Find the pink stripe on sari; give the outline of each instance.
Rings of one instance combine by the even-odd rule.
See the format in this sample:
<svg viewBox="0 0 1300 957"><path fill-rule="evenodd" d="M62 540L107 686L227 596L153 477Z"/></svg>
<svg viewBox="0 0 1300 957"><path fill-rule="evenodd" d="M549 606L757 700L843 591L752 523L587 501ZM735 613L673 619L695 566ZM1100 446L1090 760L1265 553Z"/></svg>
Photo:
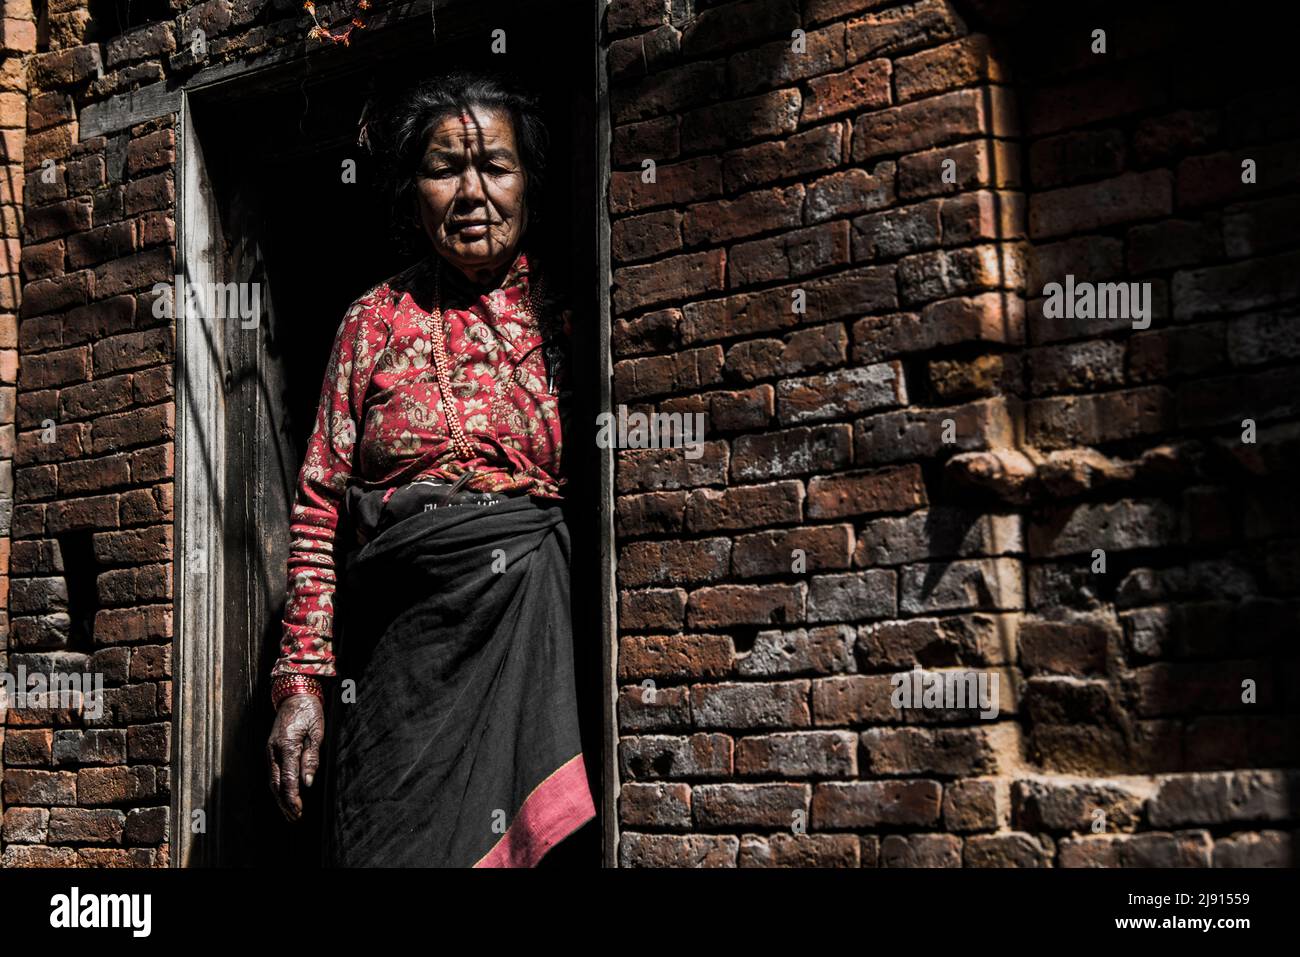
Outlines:
<svg viewBox="0 0 1300 957"><path fill-rule="evenodd" d="M476 863L474 867L534 867L546 852L595 816L595 810L587 780L583 754L578 754L564 764L537 786L524 801L511 825L489 852Z"/></svg>

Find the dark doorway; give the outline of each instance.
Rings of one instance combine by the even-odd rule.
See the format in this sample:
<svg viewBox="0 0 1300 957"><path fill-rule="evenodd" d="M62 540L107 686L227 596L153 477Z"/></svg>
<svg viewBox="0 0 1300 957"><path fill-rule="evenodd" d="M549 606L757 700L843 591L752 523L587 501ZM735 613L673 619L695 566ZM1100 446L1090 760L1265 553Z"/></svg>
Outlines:
<svg viewBox="0 0 1300 957"><path fill-rule="evenodd" d="M278 654L292 496L333 338L347 306L365 290L409 265L391 241L385 206L372 186L373 172L356 138L366 100L453 66L511 73L542 98L551 135L544 242L557 268L565 267L580 317L575 327L575 422L594 422L598 410L599 248L595 14L588 4L453 4L438 13L435 36L427 17L355 34L351 47L314 51L310 58L189 94L192 124L203 155L211 198L217 280L261 283L262 315L256 330L228 321L217 336L225 385L224 634L219 696L221 748L207 834L193 840L190 863L246 865L318 861L324 820L319 787L305 792L306 818L290 827L280 817L266 783L265 746L270 727L269 670ZM598 467L593 444L571 434L564 444L569 493L566 513L573 540L572 580L588 597L573 603L580 704L590 783L599 810L602 806L602 664L601 603L590 601L590 581L599 580ZM602 864L599 818L556 850L556 861L588 868ZM506 30L507 55L491 53L492 30ZM343 182L346 160L356 162L356 184Z"/></svg>

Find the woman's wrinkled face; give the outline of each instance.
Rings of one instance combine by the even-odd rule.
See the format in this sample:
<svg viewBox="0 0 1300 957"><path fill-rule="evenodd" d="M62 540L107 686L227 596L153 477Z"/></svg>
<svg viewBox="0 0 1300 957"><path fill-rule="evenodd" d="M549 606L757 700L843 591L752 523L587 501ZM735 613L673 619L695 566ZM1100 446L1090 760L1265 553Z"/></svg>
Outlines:
<svg viewBox="0 0 1300 957"><path fill-rule="evenodd" d="M490 281L512 262L526 223L525 177L512 124L507 115L470 106L464 112L437 120L429 136L423 160L417 170L416 201L423 226L437 252L466 275L479 282Z"/></svg>

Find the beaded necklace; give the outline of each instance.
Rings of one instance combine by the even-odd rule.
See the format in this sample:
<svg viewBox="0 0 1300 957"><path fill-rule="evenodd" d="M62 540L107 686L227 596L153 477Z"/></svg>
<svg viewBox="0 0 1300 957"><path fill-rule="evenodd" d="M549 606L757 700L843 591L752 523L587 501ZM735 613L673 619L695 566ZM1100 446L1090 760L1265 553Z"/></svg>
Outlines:
<svg viewBox="0 0 1300 957"><path fill-rule="evenodd" d="M474 451L466 436L450 399L450 363L446 350L446 333L443 327L443 314L440 285L442 262L439 256L434 269L432 331L433 360L443 403L443 409L452 441L461 457L472 458ZM494 424L499 428L507 423L507 413L504 407L506 392L510 384L522 386L517 374L525 360L539 347L551 362L548 371L547 392L552 392L554 385L555 371L560 357L559 348L552 337L546 337L512 364L508 362L506 343L492 326L488 324L498 348L503 352L500 361L491 366L494 383L491 407ZM526 306L520 311L528 327L540 330L537 324L535 302L541 299L541 280L532 281L530 276ZM496 318L489 299L486 307L492 318ZM501 369L508 364L509 372L503 376Z"/></svg>

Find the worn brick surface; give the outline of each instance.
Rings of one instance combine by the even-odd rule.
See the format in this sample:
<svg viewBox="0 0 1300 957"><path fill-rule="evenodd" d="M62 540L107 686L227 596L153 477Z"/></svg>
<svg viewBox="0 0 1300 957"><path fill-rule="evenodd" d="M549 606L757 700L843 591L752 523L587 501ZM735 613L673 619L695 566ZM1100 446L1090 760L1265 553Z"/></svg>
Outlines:
<svg viewBox="0 0 1300 957"><path fill-rule="evenodd" d="M1292 866L1297 811L1294 631L1300 620L1300 514L1290 493L1298 457L1300 141L1289 61L1229 17L1202 20L1167 2L1114 10L1105 58L1080 43L1093 26L1081 6L929 0L612 0L602 18L609 86L610 332L613 402L649 412L703 412L707 430L698 458L677 449L618 449L614 457L619 865L713 867L1058 867ZM198 26L224 63L302 39L301 12L211 2L123 32L111 12L57 4L40 30L31 14L8 19L0 41L0 125L9 169L0 190L0 666L72 664L102 672L108 688L100 719L63 707L11 709L0 727L0 866L163 866L170 858L175 543L176 329L152 313L150 287L175 273L178 184L173 116L83 142L77 120L86 105L162 80L174 86L205 65L181 41ZM1000 677L999 716L894 708L891 675L917 668L992 671ZM1124 315L1057 314L1047 287L1070 276L1079 283L1150 283L1149 326ZM90 588L70 603L62 549L82 541L97 567Z"/></svg>
<svg viewBox="0 0 1300 957"><path fill-rule="evenodd" d="M665 408L715 411L716 471L671 465L655 487L687 490L686 499L650 499L637 472L618 502L629 538L678 539L679 560L656 559L659 577L730 540L728 569L683 585L682 649L698 647L700 630L735 637L734 682L677 673L690 690L692 726L735 735L735 775L776 784L811 772L828 778L809 797L814 832L909 827L856 845L859 866L1235 866L1291 860L1283 824L1297 815L1285 767L1297 757L1278 710L1290 707L1262 659L1295 624L1295 573L1264 572L1263 562L1292 546L1265 547L1231 580L1243 607L1195 591L1186 572L1146 582L1179 548L1233 549L1242 534L1294 538L1300 522L1235 521L1224 497L1269 494L1218 480L1184 493L1199 439L1182 440L1179 430L1237 425L1254 402L1263 421L1294 418L1284 368L1300 354L1278 312L1299 299L1289 171L1253 200L1225 132L1231 126L1267 161L1292 168L1291 129L1267 123L1265 105L1231 120L1231 93L1162 81L1160 60L1177 47L1136 14L1111 31L1125 54L1105 63L1051 39L1054 28L972 33L963 4L817 0L802 5L809 53L797 58L761 33L772 21L698 49L730 49L729 88L711 101L685 94L666 60L661 99L629 112L629 122L671 105L681 119L662 153L670 168L696 148L694 194L677 179L612 202L616 230L661 247L636 261L678 283L679 300L615 310L633 354L679 363L687 347L720 341L729 389L774 384L771 419L730 416L709 383L654 398ZM955 714L901 714L889 704L889 672L919 667L995 669L1003 679L1000 721L966 728ZM722 791L738 816L739 866L830 865L845 852L795 836L745 833L789 790ZM1045 287L1069 274L1085 282L1150 281L1152 327L1132 330L1128 318L1047 316ZM632 226L647 208L686 216L685 241L726 253L716 290L683 281L675 216ZM627 624L679 619L682 595L648 579ZM661 675L663 665L625 643L626 682ZM860 735L852 763L829 750L845 730ZM1247 679L1270 717L1250 717L1240 699ZM1119 595L1099 580L1117 563L1129 577ZM1229 825L1240 833L1210 840L1196 828ZM782 127L794 96L799 93L798 126ZM1187 38L1208 51L1212 32L1189 30ZM850 568L838 568L847 532L853 549ZM1278 459L1251 457L1261 479ZM722 155L721 193L707 160Z"/></svg>

